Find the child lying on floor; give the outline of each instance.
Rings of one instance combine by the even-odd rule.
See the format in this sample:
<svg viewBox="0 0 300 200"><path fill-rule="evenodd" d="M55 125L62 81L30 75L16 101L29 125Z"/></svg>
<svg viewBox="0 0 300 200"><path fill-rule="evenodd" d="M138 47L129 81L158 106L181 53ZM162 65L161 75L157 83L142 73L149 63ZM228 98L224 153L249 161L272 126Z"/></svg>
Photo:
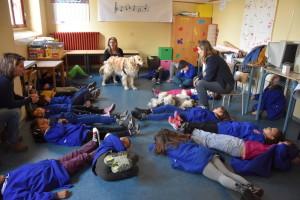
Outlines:
<svg viewBox="0 0 300 200"><path fill-rule="evenodd" d="M67 146L80 146L91 139L92 133L90 129L79 123L74 125L70 123L65 119L59 119L57 124L53 126L50 126L50 120L42 118L37 120L37 124L31 125L32 135L36 142L51 142L55 144ZM114 132L121 137L124 136L133 136L140 131L140 126L135 124L131 121L123 127L118 128L102 127L97 127L100 131L100 137L104 138L105 134L110 132Z"/></svg>
<svg viewBox="0 0 300 200"><path fill-rule="evenodd" d="M119 136L114 133L107 135L104 139L101 144L98 148L93 160L92 165L92 170L94 174L107 181L115 181L129 178L135 176L137 176L139 169L136 164L139 160L138 155L127 150L131 147L131 141L127 137L123 137L119 138Z"/></svg>
<svg viewBox="0 0 300 200"><path fill-rule="evenodd" d="M49 191L59 188L68 188L72 187L70 176L71 176L77 171L83 168L85 164L89 164L93 160L98 144L96 135L92 139L78 150L76 150L65 156L56 160L44 160L37 163L24 165L10 172L5 176L0 174L0 198L7 199L64 199L69 198L71 194L69 190L64 190L54 193Z"/></svg>

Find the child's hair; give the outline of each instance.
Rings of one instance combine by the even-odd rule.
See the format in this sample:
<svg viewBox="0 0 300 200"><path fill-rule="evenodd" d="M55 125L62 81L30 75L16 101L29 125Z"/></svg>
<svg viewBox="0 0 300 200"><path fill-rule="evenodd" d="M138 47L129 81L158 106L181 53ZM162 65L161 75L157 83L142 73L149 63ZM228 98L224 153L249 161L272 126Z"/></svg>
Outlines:
<svg viewBox="0 0 300 200"><path fill-rule="evenodd" d="M224 106L219 107L221 108L223 114L219 116L218 117L220 121L230 121L231 119L231 117L228 112Z"/></svg>
<svg viewBox="0 0 300 200"><path fill-rule="evenodd" d="M180 60L178 66L178 68L179 70L185 68L187 66L188 66L189 63L188 62L184 60Z"/></svg>
<svg viewBox="0 0 300 200"><path fill-rule="evenodd" d="M284 83L285 79L284 77L278 75L274 75L271 79L269 84L268 86L270 90L279 90L283 91L284 87L279 84L278 83ZM274 83L274 79L276 78L279 78L279 82L277 83Z"/></svg>
<svg viewBox="0 0 300 200"><path fill-rule="evenodd" d="M180 142L184 142L185 144L189 140L187 135L182 135L168 129L163 128L159 130L154 137L155 142L156 144L153 150L154 153L158 155L166 155L166 149L170 146L168 145L173 145L175 149L177 149Z"/></svg>
<svg viewBox="0 0 300 200"><path fill-rule="evenodd" d="M40 107L35 107L37 108L32 109L29 116L31 120L32 119L34 119L38 117L33 114L36 109Z"/></svg>
<svg viewBox="0 0 300 200"><path fill-rule="evenodd" d="M44 106L48 103L45 98L45 95L41 95L40 94L39 99L36 103L39 107L43 107Z"/></svg>
<svg viewBox="0 0 300 200"><path fill-rule="evenodd" d="M41 118L36 118L31 122L30 126L30 130L32 133L33 138L36 143L42 143L46 142L44 138L44 134L40 129L38 125L38 123Z"/></svg>

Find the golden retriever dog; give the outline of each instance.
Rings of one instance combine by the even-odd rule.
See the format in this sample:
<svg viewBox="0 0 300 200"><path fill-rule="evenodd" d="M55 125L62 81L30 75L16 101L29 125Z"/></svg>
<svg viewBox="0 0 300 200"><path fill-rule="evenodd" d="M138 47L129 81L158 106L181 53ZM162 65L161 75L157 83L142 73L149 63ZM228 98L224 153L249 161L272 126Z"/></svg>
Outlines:
<svg viewBox="0 0 300 200"><path fill-rule="evenodd" d="M103 75L102 86L105 86L105 80L112 75L113 77L114 83L116 83L115 76L117 75L121 75L122 77L122 86L123 84L125 90L129 90L129 86L134 90L138 89L134 85L134 78L138 73L140 67L144 64L142 58L143 57L135 55L137 56L125 57L119 57L111 56L108 60L104 62L104 64L99 70L99 75Z"/></svg>

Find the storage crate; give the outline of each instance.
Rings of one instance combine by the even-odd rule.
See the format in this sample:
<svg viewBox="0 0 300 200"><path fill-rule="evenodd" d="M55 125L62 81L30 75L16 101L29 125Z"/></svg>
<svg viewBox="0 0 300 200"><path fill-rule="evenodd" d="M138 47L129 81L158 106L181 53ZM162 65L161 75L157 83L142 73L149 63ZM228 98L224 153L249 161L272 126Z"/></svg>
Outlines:
<svg viewBox="0 0 300 200"><path fill-rule="evenodd" d="M63 54L63 49L45 49L47 59L48 58L61 58Z"/></svg>
<svg viewBox="0 0 300 200"><path fill-rule="evenodd" d="M159 68L160 64L160 58L157 56L149 56L148 58L147 56L147 61L148 69L150 70L154 70Z"/></svg>
<svg viewBox="0 0 300 200"><path fill-rule="evenodd" d="M159 47L159 58L162 60L172 60L172 48L170 47Z"/></svg>
<svg viewBox="0 0 300 200"><path fill-rule="evenodd" d="M161 60L160 62L160 66L162 66L164 70L170 70L170 66L172 62L172 60Z"/></svg>

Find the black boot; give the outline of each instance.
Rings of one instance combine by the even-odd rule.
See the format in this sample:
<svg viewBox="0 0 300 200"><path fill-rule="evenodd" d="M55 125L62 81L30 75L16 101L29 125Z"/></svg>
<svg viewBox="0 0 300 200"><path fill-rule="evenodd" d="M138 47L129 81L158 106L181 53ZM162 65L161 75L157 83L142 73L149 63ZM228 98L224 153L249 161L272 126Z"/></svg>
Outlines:
<svg viewBox="0 0 300 200"><path fill-rule="evenodd" d="M242 196L242 198L240 199L247 200L261 200L261 198L253 193L251 191L247 186L237 183L236 183L235 187L236 185L235 191L239 192Z"/></svg>
<svg viewBox="0 0 300 200"><path fill-rule="evenodd" d="M147 119L147 114L146 113L142 113L134 110L132 112L131 110L131 115L135 118L141 121L143 121Z"/></svg>
<svg viewBox="0 0 300 200"><path fill-rule="evenodd" d="M140 113L151 114L152 113L151 109L141 109L136 107L135 106L134 111L136 111Z"/></svg>

